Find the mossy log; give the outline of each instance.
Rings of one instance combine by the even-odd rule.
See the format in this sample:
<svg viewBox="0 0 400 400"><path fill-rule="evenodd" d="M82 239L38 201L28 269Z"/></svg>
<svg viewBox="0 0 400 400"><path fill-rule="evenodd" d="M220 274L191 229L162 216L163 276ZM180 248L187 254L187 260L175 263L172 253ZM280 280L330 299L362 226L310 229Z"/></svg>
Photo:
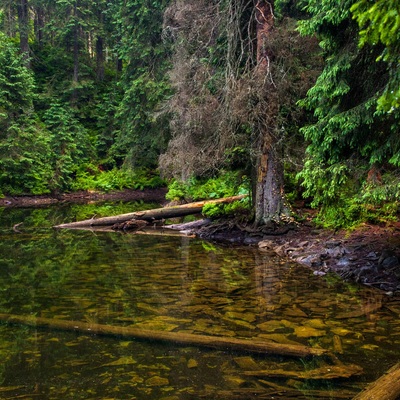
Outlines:
<svg viewBox="0 0 400 400"><path fill-rule="evenodd" d="M395 400L400 398L400 363L398 363L391 368L382 376L377 380L366 387L363 391L353 398L353 400Z"/></svg>
<svg viewBox="0 0 400 400"><path fill-rule="evenodd" d="M73 331L88 334L110 336L118 336L153 341L170 342L182 345L221 349L222 350L230 350L264 354L265 355L275 354L296 357L320 356L329 354L327 350L298 345L281 344L257 340L253 340L192 334L176 332L172 332L148 330L144 330L133 327L115 326L93 323L88 323L76 321L53 319L30 316L23 316L7 314L0 314L0 321L11 324L26 325L38 328L44 328L68 331Z"/></svg>
<svg viewBox="0 0 400 400"><path fill-rule="evenodd" d="M109 226L126 222L132 220L138 220L150 222L171 218L181 217L201 213L201 212L205 204L225 204L240 200L246 197L246 195L241 195L239 196L235 196L213 200L195 202L182 205L161 208L123 214L115 216L99 218L94 218L86 220L62 224L55 226L55 228L79 228L97 226Z"/></svg>

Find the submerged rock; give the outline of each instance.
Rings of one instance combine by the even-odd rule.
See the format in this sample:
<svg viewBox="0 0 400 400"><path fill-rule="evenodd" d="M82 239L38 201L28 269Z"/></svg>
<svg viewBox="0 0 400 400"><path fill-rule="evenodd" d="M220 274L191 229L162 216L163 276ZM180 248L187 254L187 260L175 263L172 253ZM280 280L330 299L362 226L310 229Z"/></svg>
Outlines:
<svg viewBox="0 0 400 400"><path fill-rule="evenodd" d="M153 387L156 386L164 386L169 385L169 380L166 378L165 378L158 376L154 376L146 380L146 385L149 386Z"/></svg>
<svg viewBox="0 0 400 400"><path fill-rule="evenodd" d="M327 331L314 328L307 326L300 326L295 328L295 332L294 332L297 337L305 338L316 337L325 336Z"/></svg>
<svg viewBox="0 0 400 400"><path fill-rule="evenodd" d="M379 268L380 267L384 269L391 269L400 266L398 257L397 257L393 251L385 249L382 253L378 261Z"/></svg>

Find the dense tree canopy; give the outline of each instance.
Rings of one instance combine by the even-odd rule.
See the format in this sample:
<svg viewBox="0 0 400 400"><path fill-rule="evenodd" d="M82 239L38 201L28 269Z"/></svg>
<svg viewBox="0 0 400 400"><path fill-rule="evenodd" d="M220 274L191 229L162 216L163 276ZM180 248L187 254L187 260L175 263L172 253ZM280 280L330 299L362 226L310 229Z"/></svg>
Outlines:
<svg viewBox="0 0 400 400"><path fill-rule="evenodd" d="M122 178L116 170L160 169L164 177L183 183L234 172L237 186L243 188L243 182L252 182L255 221L260 224L281 221L289 212L287 201L304 197L338 225L365 218L362 209L396 211L400 193L399 176L400 153L399 117L400 101L400 20L397 2L393 0L304 0L297 2L290 0L155 0L54 0L0 0L0 194L36 194L89 188L100 175L126 185L132 175Z"/></svg>

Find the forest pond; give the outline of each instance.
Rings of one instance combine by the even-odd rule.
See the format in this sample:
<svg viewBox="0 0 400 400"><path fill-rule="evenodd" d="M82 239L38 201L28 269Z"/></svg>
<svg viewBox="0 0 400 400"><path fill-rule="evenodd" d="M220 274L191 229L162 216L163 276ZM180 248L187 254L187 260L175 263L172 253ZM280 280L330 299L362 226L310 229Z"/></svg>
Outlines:
<svg viewBox="0 0 400 400"><path fill-rule="evenodd" d="M316 277L310 270L251 247L229 247L182 236L119 233L53 229L52 225L98 216L106 216L154 206L142 203L85 204L43 208L0 209L0 313L3 319L0 324L0 350L1 356L0 399L78 399L131 400L238 399L351 399L369 382L377 378L400 359L400 300L341 281L332 276ZM8 323L5 314L138 328L148 330L273 342L327 349L336 354L334 359L325 356L305 358L261 354L164 342L120 336L106 336L42 327ZM334 377L323 375L321 371L335 370L336 366L351 376Z"/></svg>

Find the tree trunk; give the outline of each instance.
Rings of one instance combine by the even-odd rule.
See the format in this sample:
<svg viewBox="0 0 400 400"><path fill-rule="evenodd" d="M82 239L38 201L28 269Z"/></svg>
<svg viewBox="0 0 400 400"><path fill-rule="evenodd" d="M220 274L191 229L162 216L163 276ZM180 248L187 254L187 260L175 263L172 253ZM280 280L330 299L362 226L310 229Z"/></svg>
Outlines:
<svg viewBox="0 0 400 400"><path fill-rule="evenodd" d="M35 11L34 28L36 40L40 47L42 47L43 41L44 18L44 11L43 7L39 6L35 8Z"/></svg>
<svg viewBox="0 0 400 400"><path fill-rule="evenodd" d="M271 64L273 56L269 43L273 34L274 21L273 8L273 1L258 0L255 7L257 40L257 65L254 78L264 87L262 93L264 98L260 99L265 107L260 114L257 128L260 136L260 154L258 158L255 188L255 221L257 225L261 225L281 222L283 216L287 216L289 211L285 204L283 184L283 166L280 151L279 129L277 121L279 109L277 89L271 75Z"/></svg>
<svg viewBox="0 0 400 400"><path fill-rule="evenodd" d="M117 74L120 74L123 70L123 63L122 59L117 56L116 63L115 61L116 69Z"/></svg>
<svg viewBox="0 0 400 400"><path fill-rule="evenodd" d="M328 355L328 351L323 349L313 348L301 345L280 344L258 340L240 339L227 337L211 336L174 332L137 329L133 327L115 326L93 323L36 317L32 316L23 316L7 314L0 314L0 321L13 324L33 326L39 328L45 328L62 330L79 332L87 334L109 336L120 336L154 341L171 342L183 345L232 350L265 354L276 354L297 357L319 356Z"/></svg>
<svg viewBox="0 0 400 400"><path fill-rule="evenodd" d="M2 9L4 15L2 23L4 25L3 30L9 37L15 38L17 33L17 19L14 10L15 10L14 6L11 1L9 3L4 5Z"/></svg>
<svg viewBox="0 0 400 400"><path fill-rule="evenodd" d="M100 8L97 12L98 20L101 27L97 36L96 41L96 70L97 78L99 81L103 81L105 76L105 69L104 65L105 61L104 52L104 39L103 35L104 19L104 14Z"/></svg>
<svg viewBox="0 0 400 400"><path fill-rule="evenodd" d="M212 204L231 203L242 199L247 196L245 195L231 197L214 200L196 202L178 206L160 208L118 215L111 217L106 217L63 224L55 226L55 228L78 228L96 226L109 226L133 220L139 220L151 222L164 219L196 214L200 213L205 204Z"/></svg>
<svg viewBox="0 0 400 400"><path fill-rule="evenodd" d="M21 53L25 61L27 66L30 67L29 57L29 44L28 40L29 36L29 11L28 0L20 0L17 7L18 11L19 34L20 36L20 47Z"/></svg>
<svg viewBox="0 0 400 400"><path fill-rule="evenodd" d="M74 4L74 8L73 15L74 20L73 45L73 57L74 61L73 72L73 83L77 83L79 79L79 35L78 14L78 0L76 0Z"/></svg>
<svg viewBox="0 0 400 400"><path fill-rule="evenodd" d="M104 61L104 48L103 50L104 45L104 41L102 36L98 36L96 40L96 68L97 80L99 81L103 81L104 79L105 74Z"/></svg>

